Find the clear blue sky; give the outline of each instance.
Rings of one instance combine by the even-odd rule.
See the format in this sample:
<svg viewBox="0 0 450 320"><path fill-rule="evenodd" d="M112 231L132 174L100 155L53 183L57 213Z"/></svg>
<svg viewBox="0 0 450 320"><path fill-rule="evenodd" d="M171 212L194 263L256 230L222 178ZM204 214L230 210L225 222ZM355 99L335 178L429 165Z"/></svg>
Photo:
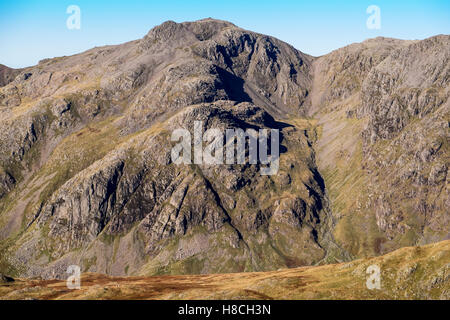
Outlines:
<svg viewBox="0 0 450 320"><path fill-rule="evenodd" d="M256 1L246 0L209 1L197 0L136 1L132 0L120 1L89 1L81 0L59 1L20 1L0 0L0 63L13 67L23 67L36 64L40 59L73 54L84 51L95 46L120 43L140 38L146 34L152 27L170 19L179 22L211 17L230 21L243 28L274 36L291 44L303 52L317 56L354 42L360 42L368 38L382 36L406 39L423 39L436 34L450 34L450 1L413 1L384 1L379 0L359 1L278 0L274 1L260 0ZM81 30L69 30L66 26L66 21L69 16L66 12L68 5L78 5L81 10ZM370 5L377 5L381 10L381 30L367 29L366 21L369 16L365 10Z"/></svg>

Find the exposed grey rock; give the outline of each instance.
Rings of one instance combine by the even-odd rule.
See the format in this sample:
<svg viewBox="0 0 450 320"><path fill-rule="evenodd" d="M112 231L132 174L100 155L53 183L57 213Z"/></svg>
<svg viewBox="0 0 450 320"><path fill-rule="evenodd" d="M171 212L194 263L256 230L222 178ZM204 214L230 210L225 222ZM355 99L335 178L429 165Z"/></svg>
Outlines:
<svg viewBox="0 0 450 320"><path fill-rule="evenodd" d="M369 115L370 119L368 131L371 141L381 138L392 138L414 118L421 119L435 110L448 101L449 94L448 89L450 78L450 36L441 35L427 39L396 50L378 65L372 69L365 80L362 90L362 104L358 112L359 116Z"/></svg>

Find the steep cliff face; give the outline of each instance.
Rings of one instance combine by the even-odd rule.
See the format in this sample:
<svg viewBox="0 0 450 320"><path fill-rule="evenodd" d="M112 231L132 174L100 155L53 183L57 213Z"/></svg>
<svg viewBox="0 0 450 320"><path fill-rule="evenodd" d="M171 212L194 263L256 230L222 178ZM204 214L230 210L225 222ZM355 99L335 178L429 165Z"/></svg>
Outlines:
<svg viewBox="0 0 450 320"><path fill-rule="evenodd" d="M152 127L128 138L104 156L70 178L54 191L48 199L36 201L34 208L24 218L25 230L8 250L11 264L18 265L25 261L35 261L36 265L21 272L29 276L55 277L62 275L69 260L79 263L87 270L116 274L135 273L179 273L263 270L283 266L310 265L333 255L332 259L341 257L326 226L330 224L323 191L314 162L314 156L304 132L277 122L263 110L251 104L224 101L192 106L184 109L161 124L159 128ZM174 165L170 159L171 146L170 131L179 128L193 129L194 121L204 121L206 128L281 128L283 133L283 148L285 156L281 163L280 174L275 177L261 175L257 165ZM59 153L58 146L46 164L36 175L32 184L54 170L47 167Z"/></svg>
<svg viewBox="0 0 450 320"><path fill-rule="evenodd" d="M274 38L241 29L228 22L207 19L188 23L166 22L152 29L144 38L117 46L95 48L74 56L43 60L36 66L20 70L0 88L0 271L35 277L64 277L68 264L79 264L83 270L117 275L179 273L203 273L265 270L348 260L353 257L384 253L405 245L437 241L448 237L448 110L449 36L440 36L416 42L379 38L346 47L319 58L313 58ZM177 165L171 162L171 132L182 127L192 132L195 121L203 121L203 132L209 128L280 129L280 168L275 176L260 175L260 165Z"/></svg>

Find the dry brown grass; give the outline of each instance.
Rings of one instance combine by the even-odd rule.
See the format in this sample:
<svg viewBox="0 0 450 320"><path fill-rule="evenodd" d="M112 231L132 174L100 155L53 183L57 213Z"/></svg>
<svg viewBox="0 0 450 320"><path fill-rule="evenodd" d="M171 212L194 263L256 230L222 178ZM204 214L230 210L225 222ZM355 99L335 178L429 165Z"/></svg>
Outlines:
<svg viewBox="0 0 450 320"><path fill-rule="evenodd" d="M69 290L64 281L54 280L33 280L19 279L12 283L0 285L0 297L4 299L187 299L191 300L200 299L440 299L449 299L450 285L450 240L421 247L413 247L403 248L383 256L358 260L348 263L335 264L316 267L306 267L266 272L200 275L166 276L142 277L113 277L90 273L82 275L81 290ZM366 286L366 268L374 263L381 268L381 290L368 290Z"/></svg>

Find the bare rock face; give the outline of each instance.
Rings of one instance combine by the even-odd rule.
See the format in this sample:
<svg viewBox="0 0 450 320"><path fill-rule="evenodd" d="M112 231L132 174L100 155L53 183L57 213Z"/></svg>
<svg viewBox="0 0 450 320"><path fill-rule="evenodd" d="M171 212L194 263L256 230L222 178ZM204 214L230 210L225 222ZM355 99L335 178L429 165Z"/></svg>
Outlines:
<svg viewBox="0 0 450 320"><path fill-rule="evenodd" d="M335 233L338 241L352 253L361 255L385 253L400 246L438 241L449 237L448 228L449 217L447 208L449 201L446 158L448 153L449 78L450 58L449 54L450 36L441 35L420 41L403 41L379 38L338 50L317 60L315 84L323 83L314 88L312 113L323 123L324 132L318 143L319 167L329 187L329 193L340 195L331 198L333 214L340 218ZM352 169L346 168L348 163L352 164ZM340 65L347 66L342 71ZM343 193L353 196L344 197Z"/></svg>
<svg viewBox="0 0 450 320"><path fill-rule="evenodd" d="M447 170L444 159L448 153L448 122L449 107L450 51L450 36L437 36L410 45L395 51L369 73L363 86L361 107L358 111L359 115L369 114L369 122L363 134L365 151L370 169L390 176L388 186L378 191L378 200L370 205L377 207L377 224L390 240L402 234L417 232L418 228L405 223L410 219L418 219L423 231L418 238L423 243L435 240L438 233L443 238L448 237L447 223L449 219L446 207L448 200L448 185L446 181ZM390 144L380 153L380 145L375 142L379 139L388 140ZM403 203L403 209L398 209L393 194ZM376 183L382 186L387 181Z"/></svg>
<svg viewBox="0 0 450 320"><path fill-rule="evenodd" d="M371 70L390 55L392 51L405 46L410 42L406 41L388 38L379 37L367 40L361 43L356 43L334 51L314 61L314 88L312 96L312 104L308 112L311 115L318 111L318 109L327 106L329 112L331 108L334 109L341 103L347 100L351 100L355 96L359 98L364 81ZM346 111L349 115L356 114L356 108L351 104L347 104Z"/></svg>
<svg viewBox="0 0 450 320"><path fill-rule="evenodd" d="M136 86L140 88L130 109L128 127L132 127L136 122L138 127L147 126L154 118L163 115L165 110L175 110L187 105L220 100L253 101L274 114L281 116L287 112L301 113L310 87L309 69L311 57L303 54L279 40L241 29L227 22L206 19L193 23L183 23L167 22L151 30L139 44L140 57L133 60L132 65L126 65L126 70L118 70L107 80L101 80L106 89L113 91L120 89L125 85L127 90Z"/></svg>
<svg viewBox="0 0 450 320"><path fill-rule="evenodd" d="M433 242L448 238L448 108L449 36L439 36L421 41L407 41L379 38L348 46L319 58L313 58L274 38L244 30L228 22L204 18L200 21L180 23L168 21L152 29L144 38L120 45L95 48L77 55L43 60L36 66L21 70L3 69L0 92L0 271L15 275L48 278L65 278L68 265L78 264L82 270L116 275L202 273L266 270L339 261L386 252L407 245ZM171 158L171 133L181 127L192 133L195 121L202 121L202 133L211 128L280 129L280 168L274 176L260 175L261 165L239 165L173 164Z"/></svg>
<svg viewBox="0 0 450 320"><path fill-rule="evenodd" d="M415 43L395 51L372 70L365 80L362 90L362 104L358 111L359 116L369 115L370 121L367 136L373 142L378 138L392 138L414 118L422 119L435 111L448 101L449 94L450 68L449 62L450 58L450 36L438 36Z"/></svg>
<svg viewBox="0 0 450 320"><path fill-rule="evenodd" d="M27 236L19 238L14 247L14 261L36 261L37 265L24 271L27 276L61 277L64 270L59 264L66 263L67 253L83 249L83 255L73 259L80 260L86 270L122 274L126 271L136 273L215 272L271 269L273 265L286 266L309 265L323 259L330 254L323 246L334 250L331 234L320 224L328 219L328 212L323 209L324 191L315 178L316 171L311 150L306 155L298 154L296 149L308 148L308 141L304 133L289 127L284 136L287 151L293 158L288 164L282 163L283 173L297 180L295 184L285 180L281 183L268 176L261 176L258 166L244 165L213 166L209 165L174 165L170 159L171 145L169 132L177 128L192 130L195 121L204 121L204 130L211 128L283 128L266 111L249 103L223 102L195 105L184 109L164 122L162 131L145 130L130 141L115 148L104 157L72 177L54 192L48 200L40 205L30 221ZM140 255L140 260L131 259L130 250ZM105 245L113 245L114 250L98 251ZM43 250L50 254L42 261ZM93 259L97 262L92 265L87 262ZM190 265L192 260L197 261L194 267Z"/></svg>

